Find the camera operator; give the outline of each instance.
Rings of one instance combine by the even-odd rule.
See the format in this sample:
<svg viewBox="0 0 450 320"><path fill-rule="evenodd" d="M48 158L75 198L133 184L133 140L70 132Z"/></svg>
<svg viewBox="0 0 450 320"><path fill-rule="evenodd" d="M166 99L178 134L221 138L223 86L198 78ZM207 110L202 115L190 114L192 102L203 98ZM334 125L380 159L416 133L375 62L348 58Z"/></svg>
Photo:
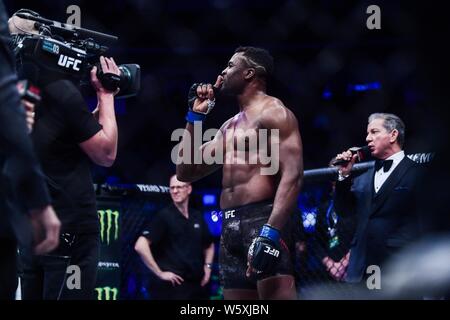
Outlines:
<svg viewBox="0 0 450 320"><path fill-rule="evenodd" d="M34 126L31 135L37 153L45 174L55 210L60 218L62 223L59 247L49 254L39 256L26 249L21 251L21 260L23 265L22 288L22 299L93 299L99 253L99 228L92 177L90 171L90 163L108 167L112 165L116 157L118 133L114 109L114 92L105 89L97 77L97 66L92 69L90 75L91 83L96 91L98 104L93 114L88 109L75 80L52 71L32 65L38 69L37 85L41 91L42 100L35 112ZM21 18L14 16L9 20L10 33L37 33L36 24ZM119 75L119 69L112 58L100 57L100 63L103 73ZM72 270L79 271L79 278L71 279L69 286L67 280L72 273L67 271L69 266L76 266Z"/></svg>

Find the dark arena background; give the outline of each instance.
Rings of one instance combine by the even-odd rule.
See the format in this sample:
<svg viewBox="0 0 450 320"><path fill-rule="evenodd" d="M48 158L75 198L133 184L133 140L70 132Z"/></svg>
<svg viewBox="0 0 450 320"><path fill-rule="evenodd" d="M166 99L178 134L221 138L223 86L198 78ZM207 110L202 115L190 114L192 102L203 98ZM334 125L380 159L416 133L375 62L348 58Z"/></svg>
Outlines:
<svg viewBox="0 0 450 320"><path fill-rule="evenodd" d="M134 250L134 244L144 224L156 212L170 202L167 180L176 171L170 155L178 141L171 141L172 131L185 126L188 90L193 82L213 82L226 65L236 47L249 45L267 48L275 59L275 72L267 91L282 100L294 113L299 121L303 144L303 156L305 172L304 184L298 200L300 233L296 248L296 272L299 299L342 299L344 284L330 277L321 262L319 252L332 256L337 262L347 253L356 222L334 212L332 195L335 172L326 169L331 158L350 147L365 145L367 118L373 112L387 112L397 114L406 122L406 153L430 170L425 182L427 186L421 204L425 210L431 236L441 236L447 229L449 172L445 162L449 135L445 112L449 100L443 96L448 92L448 68L445 64L450 55L445 43L449 38L443 10L430 4L405 1L334 1L228 0L192 1L173 0L45 1L5 0L9 15L21 8L30 9L49 19L66 22L70 15L65 11L69 5L77 5L81 10L81 27L117 36L119 41L109 44L108 56L112 56L118 64L135 63L141 67L141 87L138 96L116 101L119 136L117 161L109 168L93 166L92 171L96 185L102 246L96 297L100 300L119 300L152 299L148 289L152 284L152 276ZM201 210L218 247L221 225L219 199L222 176L220 171L193 184L193 206ZM220 100L204 125L204 129L217 128L239 110L233 100ZM215 254L209 299L223 299L218 277L218 258ZM381 29L368 29L366 22L370 15L366 11L369 5L378 5L381 10ZM448 267L440 283L447 291L450 286ZM89 106L95 105L95 99L86 97ZM402 291L395 298L404 298ZM448 257L442 261L449 265Z"/></svg>

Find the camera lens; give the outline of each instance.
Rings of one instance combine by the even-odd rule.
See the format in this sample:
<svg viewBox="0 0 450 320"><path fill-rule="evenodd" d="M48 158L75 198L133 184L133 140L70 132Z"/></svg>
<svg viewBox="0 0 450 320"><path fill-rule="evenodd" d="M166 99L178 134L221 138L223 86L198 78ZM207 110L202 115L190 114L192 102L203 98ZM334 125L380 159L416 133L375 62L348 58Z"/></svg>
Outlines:
<svg viewBox="0 0 450 320"><path fill-rule="evenodd" d="M129 85L131 82L132 78L130 70L125 66L124 65L120 65L119 67L120 73L120 77L121 79L120 84L121 90L124 90L129 87Z"/></svg>

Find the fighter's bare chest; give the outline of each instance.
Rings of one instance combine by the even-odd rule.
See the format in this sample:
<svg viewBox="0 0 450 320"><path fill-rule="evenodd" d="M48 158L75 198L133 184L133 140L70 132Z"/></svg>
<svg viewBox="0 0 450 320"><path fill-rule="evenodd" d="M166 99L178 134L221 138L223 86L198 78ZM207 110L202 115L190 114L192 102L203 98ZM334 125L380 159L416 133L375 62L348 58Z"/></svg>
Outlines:
<svg viewBox="0 0 450 320"><path fill-rule="evenodd" d="M224 136L224 142L226 145L228 151L256 151L261 143L268 141L270 138L270 133L261 124L258 117L248 118L250 117L239 117L237 116L230 122L225 131Z"/></svg>

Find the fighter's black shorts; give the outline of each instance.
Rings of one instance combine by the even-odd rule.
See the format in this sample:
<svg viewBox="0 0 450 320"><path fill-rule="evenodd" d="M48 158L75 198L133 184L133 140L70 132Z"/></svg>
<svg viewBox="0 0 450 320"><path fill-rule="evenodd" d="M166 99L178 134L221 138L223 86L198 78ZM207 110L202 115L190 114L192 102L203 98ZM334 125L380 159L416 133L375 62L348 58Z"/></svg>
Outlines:
<svg viewBox="0 0 450 320"><path fill-rule="evenodd" d="M270 200L227 209L222 211L222 231L220 243L219 264L220 262L220 277L221 283L224 289L256 289L256 282L267 277L280 274L289 275L294 275L293 257L294 251L294 239L293 235L294 229L293 223L294 219L289 220L281 232L281 237L285 245L281 246L281 254L279 262L272 274L254 275L250 277L246 277L248 249L253 239L258 236L261 228L267 222L273 207L273 200Z"/></svg>

